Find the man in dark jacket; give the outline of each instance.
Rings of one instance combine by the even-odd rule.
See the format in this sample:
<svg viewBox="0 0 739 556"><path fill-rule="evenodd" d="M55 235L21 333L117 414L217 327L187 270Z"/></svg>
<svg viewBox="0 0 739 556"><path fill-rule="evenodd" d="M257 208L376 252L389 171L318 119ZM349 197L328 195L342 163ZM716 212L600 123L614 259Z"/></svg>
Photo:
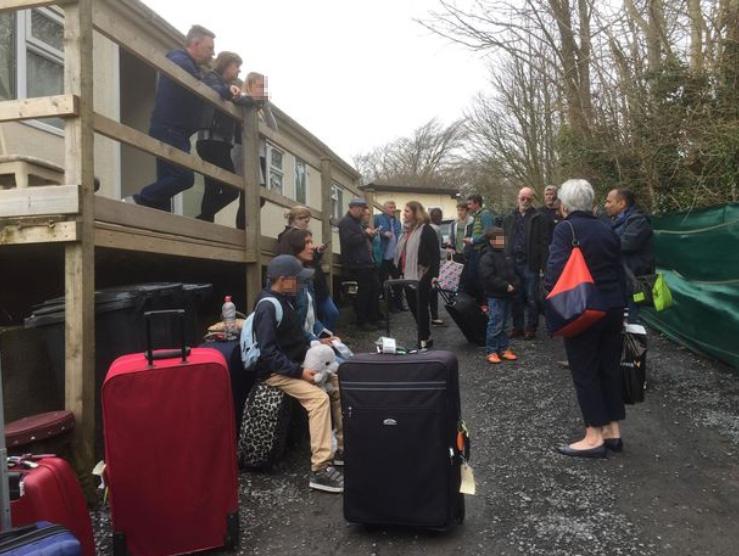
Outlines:
<svg viewBox="0 0 739 556"><path fill-rule="evenodd" d="M544 190L544 206L540 207L539 211L545 218L549 224L548 235L548 243L551 243L554 228L561 219L560 210L560 203L557 196L558 189L556 185L548 185Z"/></svg>
<svg viewBox="0 0 739 556"><path fill-rule="evenodd" d="M627 189L613 189L608 194L604 205L606 212L611 219L613 230L620 239L621 249L624 264L629 275L640 276L655 273L655 262L653 248L653 231L649 217L636 207L636 201L634 193ZM628 300L629 320L634 321L638 320L638 306L634 303L632 298L634 285L628 279L629 287L627 292Z"/></svg>
<svg viewBox="0 0 739 556"><path fill-rule="evenodd" d="M346 273L348 278L357 282L358 289L355 302L355 310L358 328L365 330L372 329L368 323L373 323L377 326L381 326L378 306L379 286L377 272L372 256L372 240L378 232L373 228L365 227L362 222L364 211L368 206L365 200L357 198L350 202L348 212L338 225L341 251L342 269Z"/></svg>
<svg viewBox="0 0 739 556"><path fill-rule="evenodd" d="M163 73L159 78L154 107L151 117L149 135L182 151L190 153L190 137L199 129L202 119L203 102L194 93L178 84ZM170 212L172 196L193 186L194 178L192 171L157 158L157 181L145 187L132 197L135 203ZM189 31L186 38L186 48L171 51L167 54L167 58L198 80L202 80L201 65L209 61L214 53L214 33L196 24Z"/></svg>
<svg viewBox="0 0 739 556"><path fill-rule="evenodd" d="M506 251L513 259L515 271L520 281L520 287L513 301L512 312L513 327L511 337L523 336L527 339L535 338L539 319L538 303L540 274L545 268L548 255L549 224L545 217L532 206L535 194L532 188L524 187L519 191L516 208L504 218L503 227L506 240ZM524 332L524 306L526 310L526 327Z"/></svg>
<svg viewBox="0 0 739 556"><path fill-rule="evenodd" d="M329 394L315 384L314 377L318 370L301 367L309 346L303 330L303 324L295 308L296 296L300 281L308 279L313 275L313 269L305 269L298 259L290 255L279 255L270 262L266 273L270 284L258 297L254 313L253 329L260 356L255 369L258 379L294 398L305 408L308 414L311 446L311 471L309 486L314 489L336 493L343 492L343 476L333 465L343 465L343 439L339 387L338 380L335 375L330 379L334 390ZM281 304L282 316L278 323L276 308L272 302L259 302L266 297L275 298ZM337 450L332 454L332 428L336 428Z"/></svg>

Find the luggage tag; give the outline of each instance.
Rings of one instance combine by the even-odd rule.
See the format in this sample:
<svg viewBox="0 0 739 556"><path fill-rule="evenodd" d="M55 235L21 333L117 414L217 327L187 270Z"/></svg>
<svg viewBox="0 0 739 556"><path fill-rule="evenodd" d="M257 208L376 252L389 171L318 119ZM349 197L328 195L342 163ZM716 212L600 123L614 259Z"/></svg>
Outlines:
<svg viewBox="0 0 739 556"><path fill-rule="evenodd" d="M476 495L476 488L474 476L472 469L466 461L464 461L461 466L461 476L460 493L465 494L472 495Z"/></svg>

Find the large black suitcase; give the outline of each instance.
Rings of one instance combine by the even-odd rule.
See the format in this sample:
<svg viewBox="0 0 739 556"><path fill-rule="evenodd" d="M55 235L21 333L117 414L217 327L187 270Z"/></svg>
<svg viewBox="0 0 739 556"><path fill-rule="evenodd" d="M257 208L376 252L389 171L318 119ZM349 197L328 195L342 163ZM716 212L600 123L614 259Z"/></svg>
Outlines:
<svg viewBox="0 0 739 556"><path fill-rule="evenodd" d="M488 316L483 311L475 299L467 293L461 292L455 294L446 290L438 289L439 292L444 300L446 310L462 332L465 337L469 342L480 346L484 346L486 342L486 329L488 320Z"/></svg>
<svg viewBox="0 0 739 556"><path fill-rule="evenodd" d="M344 516L350 522L371 525L394 525L445 530L464 520L464 498L460 493L461 465L464 458L464 442L459 443L458 434L465 429L461 420L457 359L453 353L442 351L431 351L411 355L369 354L358 355L342 364L339 371L344 429L345 458Z"/></svg>

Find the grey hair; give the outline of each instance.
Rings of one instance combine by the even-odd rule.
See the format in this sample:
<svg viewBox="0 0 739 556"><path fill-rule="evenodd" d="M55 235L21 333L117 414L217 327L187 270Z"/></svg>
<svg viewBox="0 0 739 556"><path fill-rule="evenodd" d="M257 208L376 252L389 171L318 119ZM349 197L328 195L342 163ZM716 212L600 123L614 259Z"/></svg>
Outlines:
<svg viewBox="0 0 739 556"><path fill-rule="evenodd" d="M587 180L581 179L569 179L560 186L558 193L558 197L567 212L571 212L579 210L588 212L592 211L595 194L592 186Z"/></svg>
<svg viewBox="0 0 739 556"><path fill-rule="evenodd" d="M215 39L215 34L208 29L200 25L195 24L191 27L186 36L186 45L190 46L189 45L193 43L201 40L206 37L209 37Z"/></svg>

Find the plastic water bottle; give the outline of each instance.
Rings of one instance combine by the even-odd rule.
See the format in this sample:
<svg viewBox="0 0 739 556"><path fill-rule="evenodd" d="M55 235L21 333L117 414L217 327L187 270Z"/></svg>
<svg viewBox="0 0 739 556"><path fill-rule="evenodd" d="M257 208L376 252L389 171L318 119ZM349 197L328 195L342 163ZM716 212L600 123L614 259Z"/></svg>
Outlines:
<svg viewBox="0 0 739 556"><path fill-rule="evenodd" d="M232 296L226 296L222 308L222 317L226 339L231 340L235 339L237 335L236 324L236 309L231 297Z"/></svg>

